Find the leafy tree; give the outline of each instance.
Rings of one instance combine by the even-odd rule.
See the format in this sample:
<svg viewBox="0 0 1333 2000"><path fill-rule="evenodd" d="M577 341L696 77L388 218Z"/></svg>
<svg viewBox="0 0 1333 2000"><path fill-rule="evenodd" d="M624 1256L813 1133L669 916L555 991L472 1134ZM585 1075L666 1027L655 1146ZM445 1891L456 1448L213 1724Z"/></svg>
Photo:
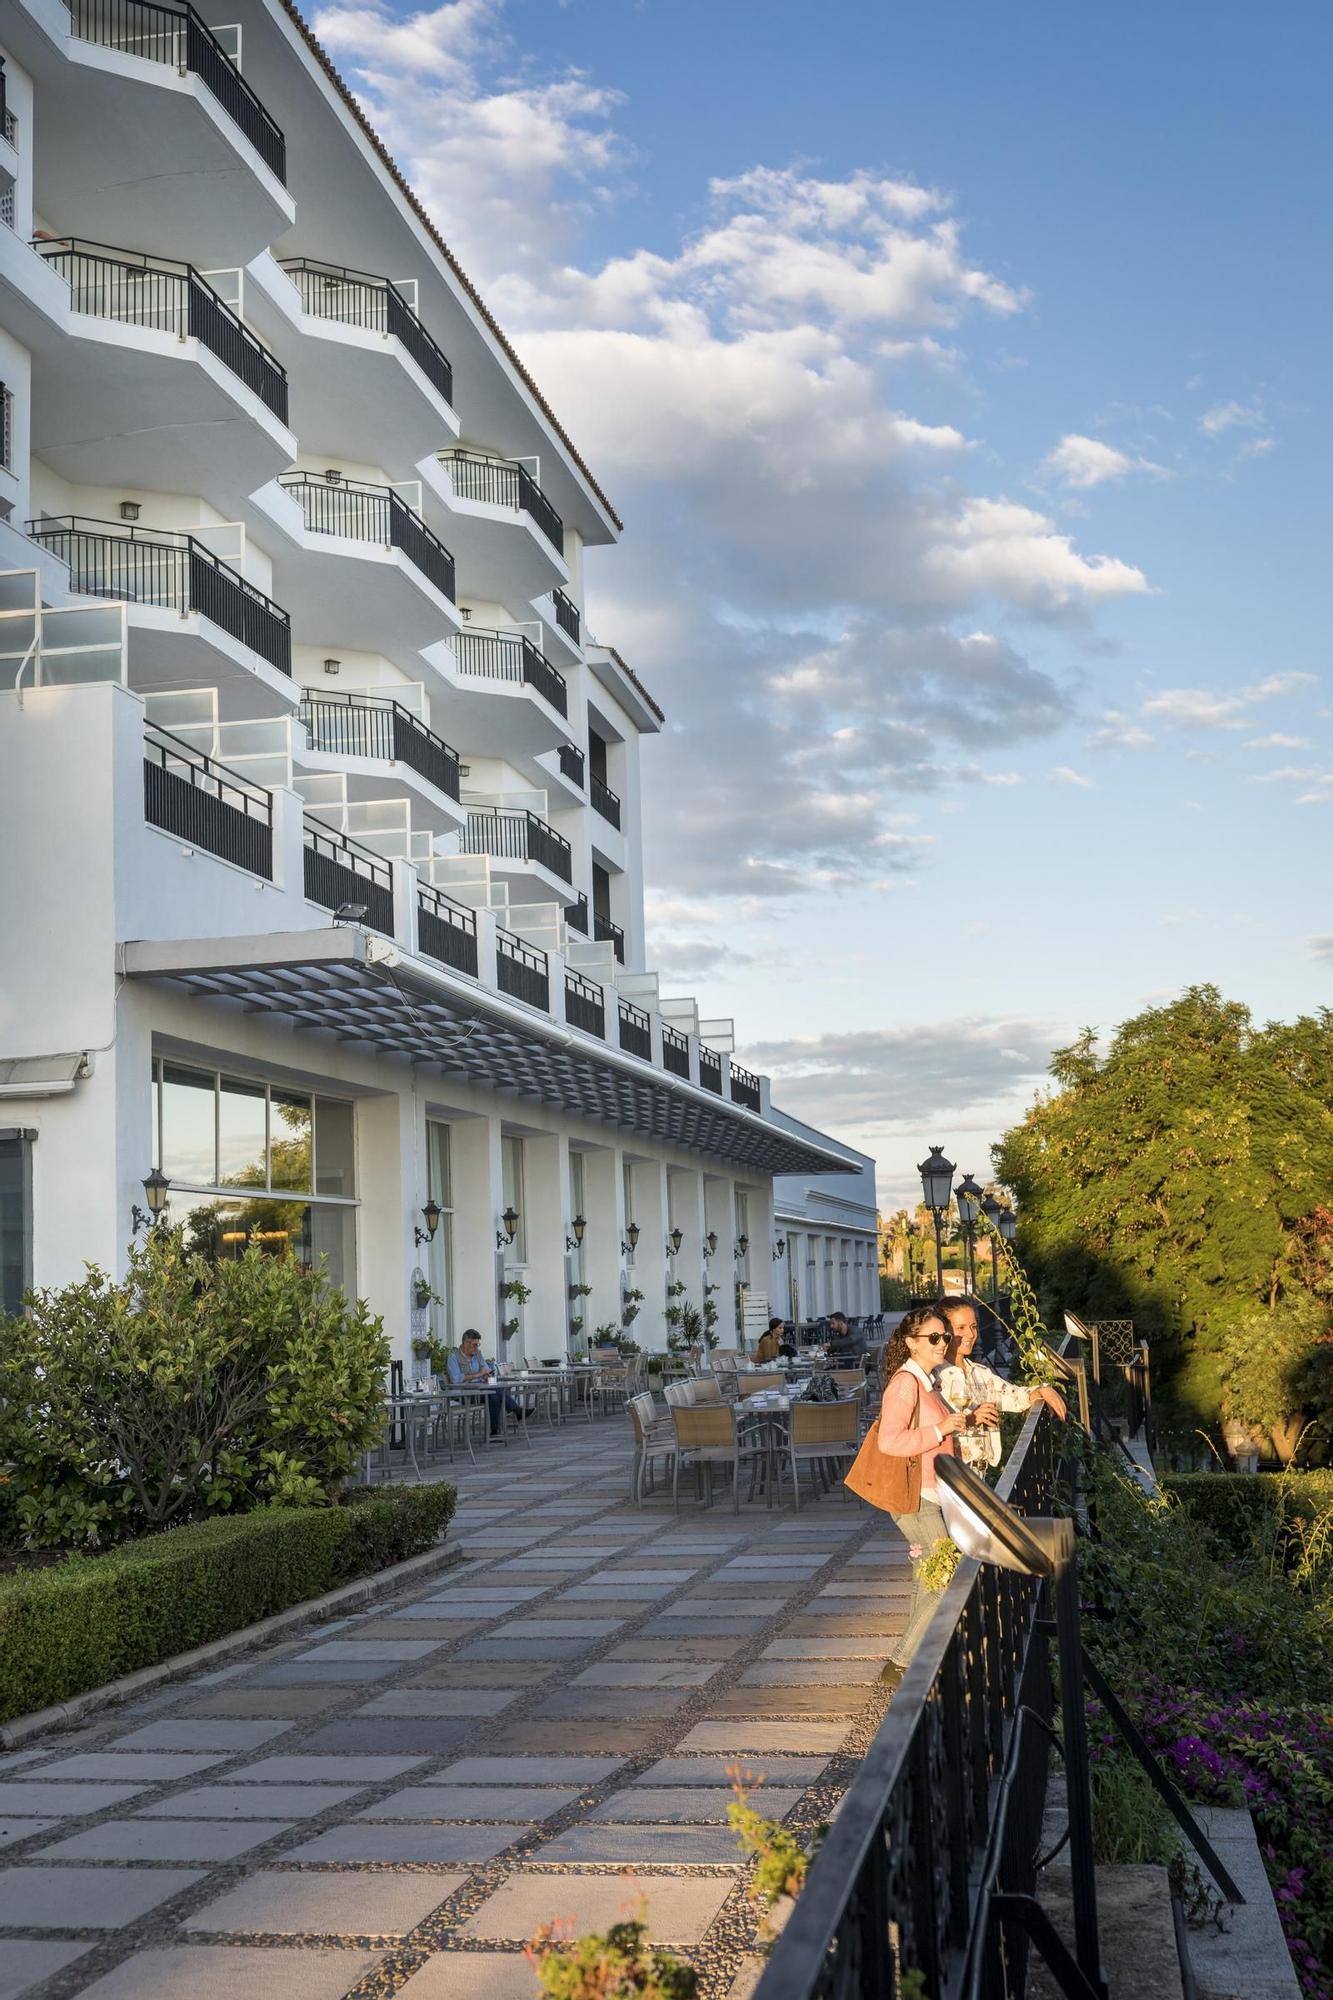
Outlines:
<svg viewBox="0 0 1333 2000"><path fill-rule="evenodd" d="M1247 1009L1205 984L1122 1024L1102 1051L1092 1028L1051 1059L1055 1084L995 1149L996 1174L1018 1195L1022 1255L1037 1277L1050 1310L1066 1305L1095 1317L1131 1313L1168 1377L1175 1373L1182 1396L1215 1408L1226 1336L1257 1306L1273 1313L1288 1298L1333 1297L1331 1234L1318 1206L1333 1187L1333 1011L1256 1028Z"/></svg>

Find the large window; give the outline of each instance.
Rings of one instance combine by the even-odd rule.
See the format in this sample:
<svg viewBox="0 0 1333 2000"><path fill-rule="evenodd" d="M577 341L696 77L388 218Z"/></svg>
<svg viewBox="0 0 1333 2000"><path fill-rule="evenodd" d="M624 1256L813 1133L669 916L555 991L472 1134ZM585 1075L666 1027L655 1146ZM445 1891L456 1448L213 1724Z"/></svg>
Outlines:
<svg viewBox="0 0 1333 2000"><path fill-rule="evenodd" d="M627 1233L630 1225L636 1221L634 1202L634 1170L631 1162L625 1161L622 1166L623 1184L624 1222ZM627 1248L626 1266L632 1270L635 1260L633 1248ZM630 1239L626 1232L624 1240L629 1247Z"/></svg>
<svg viewBox="0 0 1333 2000"><path fill-rule="evenodd" d="M12 1129L0 1132L0 1309L15 1314L32 1282L31 1134L23 1130Z"/></svg>
<svg viewBox="0 0 1333 2000"><path fill-rule="evenodd" d="M252 1243L276 1254L293 1254L309 1265L323 1257L332 1281L349 1290L355 1284L355 1193L353 1108L351 1103L239 1076L158 1059L153 1068L156 1160L171 1183L171 1220L185 1223L194 1248L216 1257L239 1255Z"/></svg>
<svg viewBox="0 0 1333 2000"><path fill-rule="evenodd" d="M434 1296L430 1309L431 1332L438 1340L452 1342L452 1221L450 1127L445 1123L429 1119L426 1125L428 1198L438 1203L443 1211L435 1236L424 1251L429 1282Z"/></svg>
<svg viewBox="0 0 1333 2000"><path fill-rule="evenodd" d="M586 1221L584 1157L580 1152L571 1150L569 1157L570 1205L570 1219L583 1216ZM586 1283L584 1246L571 1235L570 1241L575 1241L575 1248L570 1254L571 1284ZM581 1301L572 1308L576 1316L586 1317L586 1301Z"/></svg>

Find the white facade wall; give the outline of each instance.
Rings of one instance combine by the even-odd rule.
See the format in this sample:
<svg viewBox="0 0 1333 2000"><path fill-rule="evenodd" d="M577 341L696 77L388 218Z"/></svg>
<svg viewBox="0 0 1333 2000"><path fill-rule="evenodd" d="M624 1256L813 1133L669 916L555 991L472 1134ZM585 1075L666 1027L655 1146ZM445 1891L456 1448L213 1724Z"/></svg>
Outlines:
<svg viewBox="0 0 1333 2000"><path fill-rule="evenodd" d="M508 1359L554 1359L602 1325L661 1347L674 1282L731 1337L745 1288L779 1297L783 1230L838 1224L837 1198L790 1216L774 1193L774 1165L865 1176L861 1158L773 1112L767 1091L688 1036L683 1075L669 1070L644 938L639 751L662 717L631 671L589 628L583 549L616 540L616 516L453 263L394 179L294 21L270 0L229 0L217 22L240 25L244 78L285 138L285 167L267 126L242 127L190 70L80 38L53 0L14 0L0 27L10 121L0 155L0 373L10 409L8 464L0 467L0 983L0 1144L25 1147L33 1193L19 1233L37 1285L67 1282L87 1260L121 1271L145 1174L158 1163L160 1066L225 1079L212 1118L259 1104L279 1147L282 1105L315 1101L315 1175L351 1132L336 1185L285 1191L265 1186L186 1173L170 1113L163 1113L172 1220L187 1222L225 1194L255 1240L281 1239L284 1216L341 1260L340 1279L372 1302L410 1374L413 1337L475 1325ZM447 1014L566 1062L559 1101L505 1068L463 1077L423 1050L409 1010L397 1045L315 1020L300 1000L302 939L330 931ZM827 1301L857 1311L850 1247L862 1235L854 1200L820 1270ZM123 652L73 657L60 607L81 607L124 636ZM243 999L247 970L276 956L293 984L288 1012L258 1011ZM475 941L475 969L422 951L432 908ZM271 824L271 864L239 852L220 804ZM375 882L392 895L391 919L367 902L371 947L332 914ZM433 1244L414 1237L447 1153L446 1218ZM309 874L315 840L352 870L349 896ZM496 1240L517 1160L523 1188L515 1243ZM501 984L516 958L546 978L545 998ZM181 979L144 965L146 943L174 946ZM168 764L176 785L145 793L145 759ZM373 324L393 278L398 319ZM595 737L605 748L605 792L593 784ZM586 1230L573 1246L576 1189Z"/></svg>

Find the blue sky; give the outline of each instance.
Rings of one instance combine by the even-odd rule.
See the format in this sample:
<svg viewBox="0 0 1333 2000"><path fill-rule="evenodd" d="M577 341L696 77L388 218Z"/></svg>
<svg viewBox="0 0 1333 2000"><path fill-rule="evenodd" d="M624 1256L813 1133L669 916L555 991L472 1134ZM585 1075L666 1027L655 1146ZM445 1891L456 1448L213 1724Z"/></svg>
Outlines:
<svg viewBox="0 0 1333 2000"><path fill-rule="evenodd" d="M315 24L567 422L628 522L622 549L589 565L591 627L629 657L668 710L670 730L646 755L652 932L669 991L698 991L708 1014L734 1013L740 1054L772 1072L788 1107L866 1146L879 1160L886 1204L905 1198L928 1139L982 1173L991 1139L1030 1098L1052 1044L1207 978L1269 1017L1329 1003L1333 956L1328 864L1333 762L1327 670L1329 207L1324 91L1333 33L1315 5L1062 8L700 5L698 0L455 0L436 8L329 6Z"/></svg>

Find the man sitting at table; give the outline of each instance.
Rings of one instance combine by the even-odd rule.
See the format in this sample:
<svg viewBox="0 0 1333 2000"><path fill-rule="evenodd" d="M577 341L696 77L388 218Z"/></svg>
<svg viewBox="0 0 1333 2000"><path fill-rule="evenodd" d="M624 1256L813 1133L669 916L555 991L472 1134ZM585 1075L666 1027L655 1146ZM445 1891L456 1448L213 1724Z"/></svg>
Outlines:
<svg viewBox="0 0 1333 2000"><path fill-rule="evenodd" d="M481 1335L476 1329L466 1329L461 1336L460 1347L449 1354L447 1364L448 1380L452 1386L466 1388L488 1388L494 1377L494 1368L481 1356ZM507 1408L522 1422L525 1413L511 1392L501 1387L494 1387L487 1395L490 1435L493 1439L500 1431L502 1411Z"/></svg>

